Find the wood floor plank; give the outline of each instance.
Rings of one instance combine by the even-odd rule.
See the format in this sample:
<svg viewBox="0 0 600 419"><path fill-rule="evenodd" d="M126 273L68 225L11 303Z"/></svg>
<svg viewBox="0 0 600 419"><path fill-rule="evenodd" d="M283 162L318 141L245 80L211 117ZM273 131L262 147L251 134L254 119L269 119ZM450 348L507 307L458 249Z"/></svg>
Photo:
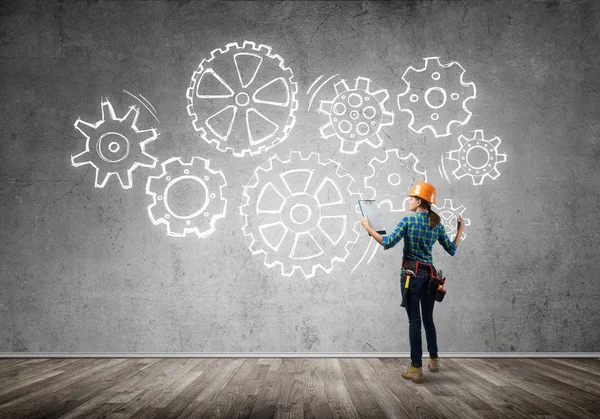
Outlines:
<svg viewBox="0 0 600 419"><path fill-rule="evenodd" d="M318 368L315 374L320 377L324 383L324 387L328 402L329 410L332 414L334 418L358 418L359 415L353 403L349 393L343 381L344 374L338 359L332 358L323 358L324 369Z"/></svg>
<svg viewBox="0 0 600 419"><path fill-rule="evenodd" d="M343 382L348 390L354 406L361 417L372 418L377 418L386 417L384 410L365 382L358 369L353 359L340 359L340 364L343 374Z"/></svg>
<svg viewBox="0 0 600 419"><path fill-rule="evenodd" d="M311 416L326 419L334 418L334 413L330 410L329 401L325 388L325 383L322 374L318 374L319 370L325 371L325 366L324 359L320 358L314 358L309 360L309 367L303 372L298 375L302 383L302 396L304 416Z"/></svg>
<svg viewBox="0 0 600 419"><path fill-rule="evenodd" d="M75 408L70 412L64 415L62 419L85 418L91 419L96 417L100 417L116 409L116 405L123 405L135 398L148 391L147 385L147 377L153 377L161 373L163 366L160 359L154 359L152 364L144 363L139 364L147 366L130 377L121 381L106 391L100 393ZM103 406L102 409L98 409L99 404Z"/></svg>
<svg viewBox="0 0 600 419"><path fill-rule="evenodd" d="M528 364L534 368L538 368L542 374L569 384L581 390L589 392L600 398L600 380L595 376L579 370L574 371L566 366L558 365L551 363L544 359L521 359L520 362Z"/></svg>
<svg viewBox="0 0 600 419"><path fill-rule="evenodd" d="M231 378L223 389L217 393L212 403L210 410L214 415L214 417L237 417L242 413L248 416L256 399L252 393L256 391L255 387L258 386L257 377L261 368L269 368L258 364L256 359L249 358L243 360L241 366L234 371Z"/></svg>
<svg viewBox="0 0 600 419"><path fill-rule="evenodd" d="M595 359L481 358L442 359L439 373L431 373L424 367L425 380L421 385L402 379L400 375L409 363L407 358L159 358L99 359L29 359L21 361L0 362L4 375L0 375L0 419L33 418L91 419L100 418L122 419L129 418L159 419L180 418L391 418L396 417L490 419L525 418L597 418L600 410L600 388L597 380L600 363Z"/></svg>
<svg viewBox="0 0 600 419"><path fill-rule="evenodd" d="M4 376L9 372L15 372L19 370L28 369L35 364L42 364L50 359L48 358L26 358L14 359L11 358L7 359L0 359L0 377Z"/></svg>
<svg viewBox="0 0 600 419"><path fill-rule="evenodd" d="M190 371L198 365L198 360L191 358L187 359L181 358L173 359L163 360L157 364L160 369L160 374L149 374L136 384L141 388L145 388L147 391L125 402L117 409L111 410L111 417L118 419L124 419L130 417L139 410L146 407L159 407L163 406L173 399L176 395L201 373L190 373ZM116 403L112 400L107 403Z"/></svg>
<svg viewBox="0 0 600 419"><path fill-rule="evenodd" d="M228 382L233 376L236 370L243 364L244 360L240 358L228 358L222 368L216 371L217 373L212 375L207 381L203 389L180 415L182 419L186 418L209 417L208 412L211 412L218 407L213 401L218 398L218 393L221 392ZM207 412L200 415L197 414L200 412Z"/></svg>
<svg viewBox="0 0 600 419"><path fill-rule="evenodd" d="M441 418L445 416L445 411L435 404L428 403L416 389L416 386L404 380L401 376L402 371L405 369L410 361L404 360L400 363L394 363L378 358L370 358L367 361L383 381L402 403L408 405L412 405L409 410L413 412L413 417L420 417ZM426 382L427 389L434 395L442 395L435 390L440 388L438 379L441 378L437 375L424 373ZM469 394L470 398L475 399L475 397Z"/></svg>
<svg viewBox="0 0 600 419"><path fill-rule="evenodd" d="M190 404L195 397L208 385L209 381L213 376L218 375L223 367L228 363L228 359L224 358L202 358L196 367L191 370L194 374L200 373L197 378L192 381L177 395L163 408L158 410L157 416L148 416L148 419L152 418L163 419L178 418L181 414Z"/></svg>
<svg viewBox="0 0 600 419"><path fill-rule="evenodd" d="M578 360L570 359L563 359L554 358L548 359L551 363L556 364L560 364L565 365L578 370L586 372L587 374L591 374L600 377L600 360L596 363L587 363L575 362Z"/></svg>
<svg viewBox="0 0 600 419"><path fill-rule="evenodd" d="M73 373L77 378L72 381L67 385L61 385L61 388L52 392L49 397L45 398L41 404L34 405L26 412L29 417L51 416L58 417L64 415L94 396L99 392L103 391L118 383L121 380L139 371L141 365L133 360L119 359L112 360L103 360L107 363L114 361L103 368L96 370L94 374L84 373L78 375Z"/></svg>
<svg viewBox="0 0 600 419"><path fill-rule="evenodd" d="M553 412L558 413L563 417L572 417L572 416L584 418L589 417L589 413L578 404L574 404L571 400L566 399L561 402L560 396L565 392L557 387L563 384L544 376L533 370L528 370L520 368L516 368L510 369L510 366L519 366L517 360L511 360L510 364L503 364L503 368L493 370L496 375L503 377L504 381L521 388L535 395L544 401L544 405ZM493 396L492 404L497 399L496 395L493 391L493 388L483 388L482 397ZM495 407L503 411L509 410L504 399L501 404ZM472 391L478 391L482 387L472 387ZM453 360L449 362L457 362Z"/></svg>
<svg viewBox="0 0 600 419"><path fill-rule="evenodd" d="M25 387L19 388L13 391L0 395L0 408L5 408L26 403L35 403L36 400L61 389L87 376L91 375L108 367L125 362L125 359L115 359L108 362L102 359L79 359L78 361L65 367L62 374L56 377L50 377L31 384Z"/></svg>
<svg viewBox="0 0 600 419"><path fill-rule="evenodd" d="M510 385L510 382L497 376L496 380L503 383L503 386L498 386L488 379L493 374L489 371L471 362L468 363L463 360L454 360L446 359L444 362L445 367L440 366L440 372L452 375L448 370L453 370L458 371L459 376L463 379L468 382L467 390L497 411L510 413L509 417L517 414L511 412L512 408L513 399L502 391L502 388ZM480 411L484 412L487 410L483 409Z"/></svg>
<svg viewBox="0 0 600 419"><path fill-rule="evenodd" d="M17 369L0 373L0 394L22 387L41 380L43 375L50 377L61 373L65 367L76 362L76 359L70 359L59 358L55 359L48 359L41 363L36 363L35 368L32 368L32 364L26 364Z"/></svg>
<svg viewBox="0 0 600 419"><path fill-rule="evenodd" d="M279 389L278 385L279 376L278 367L282 364L283 360L281 358L277 358L272 362L268 362L269 368L265 377L260 386L256 401L250 415L250 419L256 419L273 418L275 415L277 407L277 401L279 394Z"/></svg>

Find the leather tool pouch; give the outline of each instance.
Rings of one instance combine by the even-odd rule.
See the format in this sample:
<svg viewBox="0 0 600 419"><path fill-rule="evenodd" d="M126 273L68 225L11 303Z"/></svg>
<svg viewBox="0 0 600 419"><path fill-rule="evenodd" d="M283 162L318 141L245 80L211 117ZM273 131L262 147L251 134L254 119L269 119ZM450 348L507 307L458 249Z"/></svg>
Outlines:
<svg viewBox="0 0 600 419"><path fill-rule="evenodd" d="M427 289L427 294L435 294L436 301L441 302L445 296L446 292L443 288L446 280L441 271L434 273L430 273L428 286Z"/></svg>

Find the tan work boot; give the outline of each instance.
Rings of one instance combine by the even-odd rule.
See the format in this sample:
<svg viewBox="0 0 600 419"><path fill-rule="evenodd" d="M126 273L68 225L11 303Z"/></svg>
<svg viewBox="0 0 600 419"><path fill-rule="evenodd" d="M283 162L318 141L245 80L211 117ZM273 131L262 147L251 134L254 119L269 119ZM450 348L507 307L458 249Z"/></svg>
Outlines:
<svg viewBox="0 0 600 419"><path fill-rule="evenodd" d="M437 358L430 358L428 364L429 371L434 372L439 372L439 357Z"/></svg>
<svg viewBox="0 0 600 419"><path fill-rule="evenodd" d="M417 368L410 365L407 369L403 371L401 375L404 379L413 381L415 383L422 383L424 378L422 372L422 368Z"/></svg>

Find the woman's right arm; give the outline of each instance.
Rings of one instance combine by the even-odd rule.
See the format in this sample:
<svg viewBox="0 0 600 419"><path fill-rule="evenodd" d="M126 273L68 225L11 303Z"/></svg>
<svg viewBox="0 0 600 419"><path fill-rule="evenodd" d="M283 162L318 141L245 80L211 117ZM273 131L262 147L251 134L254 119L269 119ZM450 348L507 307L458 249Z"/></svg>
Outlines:
<svg viewBox="0 0 600 419"><path fill-rule="evenodd" d="M459 215L459 219L457 221L458 226L457 227L457 232L456 236L454 240L455 245L458 246L459 243L461 239L462 233L464 229L464 224L463 217Z"/></svg>
<svg viewBox="0 0 600 419"><path fill-rule="evenodd" d="M459 216L456 236L453 242L451 242L448 236L445 231L444 225L441 225L441 229L438 241L447 252L453 257L456 252L457 247L460 240L461 236L464 229L464 223L462 217L463 216Z"/></svg>

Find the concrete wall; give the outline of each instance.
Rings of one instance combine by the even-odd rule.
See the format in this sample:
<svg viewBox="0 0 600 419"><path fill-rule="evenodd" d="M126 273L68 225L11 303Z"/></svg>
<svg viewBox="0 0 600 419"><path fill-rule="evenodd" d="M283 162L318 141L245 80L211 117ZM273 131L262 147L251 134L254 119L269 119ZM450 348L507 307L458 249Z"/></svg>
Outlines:
<svg viewBox="0 0 600 419"><path fill-rule="evenodd" d="M0 352L408 352L408 318L399 304L399 272L403 247L377 251L361 227L354 206L358 197L372 198L375 183L378 200L392 202L379 208L389 232L406 213L402 208L403 193L424 174L438 189L438 200L450 229L458 212L471 222L454 258L436 244L433 262L447 274L447 298L434 309L440 352L600 351L597 262L600 233L596 222L600 197L599 53L600 4L593 1L513 2L226 2L222 3L85 1L3 2L1 6L0 256ZM289 232L277 252L261 241L260 228L273 220L273 214L256 212L260 189L289 169L301 170L290 184L300 185L303 172L315 175L305 196L284 199L288 218L307 216L307 206L314 212L307 225L313 229L339 195L344 199L327 214L348 216L322 223L341 235L333 246L311 230L325 252L321 256L307 234ZM372 144L326 128L336 115L323 111L345 82L352 91L358 77L369 78L370 85L359 83L354 99L373 100L376 124L364 127ZM252 60L264 60L251 86L234 88L232 98L207 98L189 87L211 68L232 85L237 82L231 43L246 40L273 47L244 54L237 68L252 73ZM227 141L207 143L198 131L210 116L230 105L240 111ZM170 212L161 201L148 212L154 198L146 190L150 178L157 199L173 179L168 199L172 214L189 215L208 204L190 223L170 217L173 234L198 225L198 234L168 235L167 225L152 223ZM243 114L254 90L272 80L279 80L263 91L263 109L271 107L273 124ZM458 162L451 159L468 138L475 147L465 160L482 171L458 178ZM160 164L175 156L187 163L195 156L210 162L212 173L197 158L189 175L174 162L167 182ZM143 161L156 167L134 167L130 188L123 188L113 171L127 184L127 169ZM313 199L321 178L334 185L319 202ZM249 146L245 124L248 117L255 140L274 134L261 145ZM403 164L393 152L404 158L413 152L419 165ZM227 132L226 120L212 120L216 132ZM348 108L338 116L358 129ZM223 89L213 77L203 89ZM297 260L289 257L298 236ZM261 204L276 205L273 192ZM82 157L87 145L84 131L90 138L90 152ZM265 235L274 244L276 229ZM196 128L188 109L199 117ZM131 108L130 119L119 121Z"/></svg>

